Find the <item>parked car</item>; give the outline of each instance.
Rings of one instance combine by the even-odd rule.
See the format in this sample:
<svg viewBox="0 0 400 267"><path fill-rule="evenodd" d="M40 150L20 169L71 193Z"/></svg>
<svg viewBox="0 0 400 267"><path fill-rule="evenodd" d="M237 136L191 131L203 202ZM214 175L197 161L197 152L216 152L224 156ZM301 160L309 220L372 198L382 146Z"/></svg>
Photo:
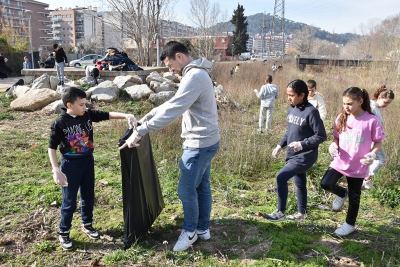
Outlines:
<svg viewBox="0 0 400 267"><path fill-rule="evenodd" d="M78 59L70 61L69 66L78 67L82 65L89 65L94 64L94 60L96 59L97 60L102 58L105 56L93 54L90 54Z"/></svg>
<svg viewBox="0 0 400 267"><path fill-rule="evenodd" d="M254 55L252 55L250 59L250 60L254 62L254 61L258 61L267 62L268 60L268 56Z"/></svg>

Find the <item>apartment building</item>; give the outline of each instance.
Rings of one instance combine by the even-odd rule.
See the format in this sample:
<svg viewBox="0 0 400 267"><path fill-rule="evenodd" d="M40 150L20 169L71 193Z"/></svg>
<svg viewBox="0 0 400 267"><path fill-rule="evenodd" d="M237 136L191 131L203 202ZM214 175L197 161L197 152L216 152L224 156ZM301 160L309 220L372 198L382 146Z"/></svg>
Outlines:
<svg viewBox="0 0 400 267"><path fill-rule="evenodd" d="M1 26L0 31L5 31L13 36L12 42L15 42L18 38L22 38L22 40L29 42L29 19L31 24L32 40L32 47L33 51L44 51L50 49L50 45L48 41L47 42L50 22L49 17L49 9L48 11L49 4L31 0L0 0L0 20Z"/></svg>
<svg viewBox="0 0 400 267"><path fill-rule="evenodd" d="M172 21L162 20L161 19L159 29L160 27L160 33L159 33L161 37L191 37L196 36L199 34L198 29L194 28L195 27L185 25L178 22Z"/></svg>
<svg viewBox="0 0 400 267"><path fill-rule="evenodd" d="M271 49L272 52L282 51L282 45L283 47L283 51L287 51L286 50L289 46L289 41L285 35L285 37L283 41L281 36L275 36L265 35L264 38L260 35L258 34L251 39L253 39L252 52L256 54L263 53L269 53L270 49L270 46L272 46Z"/></svg>
<svg viewBox="0 0 400 267"><path fill-rule="evenodd" d="M50 41L57 43L61 45L65 48L70 47L74 48L78 46L80 42L84 42L93 37L97 36L98 21L97 8L89 6L90 7L64 8L60 7L50 12L51 28L51 35Z"/></svg>

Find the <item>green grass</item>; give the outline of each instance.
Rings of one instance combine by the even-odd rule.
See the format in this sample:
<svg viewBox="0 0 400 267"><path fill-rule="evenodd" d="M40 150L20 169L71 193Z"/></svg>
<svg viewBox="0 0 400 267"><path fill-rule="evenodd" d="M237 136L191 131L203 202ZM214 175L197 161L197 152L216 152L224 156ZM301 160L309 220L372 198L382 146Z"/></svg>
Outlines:
<svg viewBox="0 0 400 267"><path fill-rule="evenodd" d="M74 244L74 251L63 252L56 237L60 216L61 190L53 181L47 150L49 125L58 115L46 116L36 112L16 112L9 109L10 101L0 94L0 238L0 266L87 266L95 262L107 266L329 266L341 266L340 260L348 259L361 266L400 266L400 215L400 189L398 184L400 171L397 150L390 147L399 147L399 139L397 133L398 121L390 121L389 113L384 114L389 122L386 128L388 161L374 179L376 189L362 192L362 196L356 232L345 238L338 238L332 232L345 221L347 204L341 212L319 209L320 204L330 207L334 196L320 189L319 183L330 162L328 147L332 138L331 126L340 102L338 95L343 88L338 88L330 77L340 75L343 85L354 81L350 77L361 76L368 80L374 76L367 73L340 72L336 68L327 73L300 72L285 66L285 74L277 73L273 80L280 88L281 98L277 101L273 119L272 135L266 136L254 133L257 126L259 104L251 89L261 87L264 71L259 64L243 65L241 73L246 79L225 77L230 63L215 65L213 78L223 85L228 94L242 105L241 111L225 106L220 111L221 147L212 164L211 178L213 198L211 230L212 237L208 242L198 241L185 252L175 253L172 249L178 237L183 220L183 212L177 192L179 173L178 163L182 152L181 124L180 119L162 130L150 135L158 174L166 207L155 222L146 237L124 252L122 239L124 228L122 206L120 163L117 147L118 139L127 127L126 120L107 121L94 124L96 149L94 154L96 174L94 221L103 239L93 241L80 231L80 216L78 210L74 215L71 237ZM277 204L275 175L284 165L284 152L276 159L271 158L271 151L279 141L285 129L285 120L287 105L284 99L285 85L295 77L306 79L317 79L328 106L328 118L325 124L330 139L319 147L319 160L308 172L308 219L302 223L287 221L272 224L262 216L276 209ZM111 104L97 103L96 109L131 113L140 118L153 107L149 102L131 102L126 95L121 93L118 101ZM288 214L296 212L297 206L293 182L289 181ZM394 100L389 111L396 115L400 110L399 105Z"/></svg>

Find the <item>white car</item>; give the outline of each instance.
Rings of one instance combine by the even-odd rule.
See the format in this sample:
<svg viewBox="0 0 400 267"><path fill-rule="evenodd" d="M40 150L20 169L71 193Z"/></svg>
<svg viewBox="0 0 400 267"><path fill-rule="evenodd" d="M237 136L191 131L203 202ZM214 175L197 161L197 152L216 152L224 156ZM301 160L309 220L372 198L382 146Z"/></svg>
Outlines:
<svg viewBox="0 0 400 267"><path fill-rule="evenodd" d="M78 59L70 61L69 66L74 67L78 67L82 65L90 65L94 64L94 60L96 59L97 60L102 58L105 56L93 54L90 54Z"/></svg>
<svg viewBox="0 0 400 267"><path fill-rule="evenodd" d="M250 58L251 61L256 61L267 62L268 60L268 56L254 55L253 54Z"/></svg>

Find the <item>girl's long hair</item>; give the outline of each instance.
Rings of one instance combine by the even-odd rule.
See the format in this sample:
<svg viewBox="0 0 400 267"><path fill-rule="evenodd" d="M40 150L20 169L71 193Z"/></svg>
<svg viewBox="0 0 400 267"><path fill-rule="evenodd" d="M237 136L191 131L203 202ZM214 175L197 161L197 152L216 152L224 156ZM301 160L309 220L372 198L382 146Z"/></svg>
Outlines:
<svg viewBox="0 0 400 267"><path fill-rule="evenodd" d="M359 101L363 100L361 107L363 110L368 112L373 115L370 105L370 100L368 92L365 89L361 89L357 87L350 87L343 92L342 97L346 96L352 99L353 100ZM346 131L347 128L352 128L347 125L347 121L348 115L345 111L343 107L342 107L339 113L339 118L335 128L336 132L339 134L345 131Z"/></svg>
<svg viewBox="0 0 400 267"><path fill-rule="evenodd" d="M373 93L372 98L375 101L377 101L379 97L386 99L387 98L394 99L394 92L392 90L388 89L387 89L385 85L382 85Z"/></svg>

